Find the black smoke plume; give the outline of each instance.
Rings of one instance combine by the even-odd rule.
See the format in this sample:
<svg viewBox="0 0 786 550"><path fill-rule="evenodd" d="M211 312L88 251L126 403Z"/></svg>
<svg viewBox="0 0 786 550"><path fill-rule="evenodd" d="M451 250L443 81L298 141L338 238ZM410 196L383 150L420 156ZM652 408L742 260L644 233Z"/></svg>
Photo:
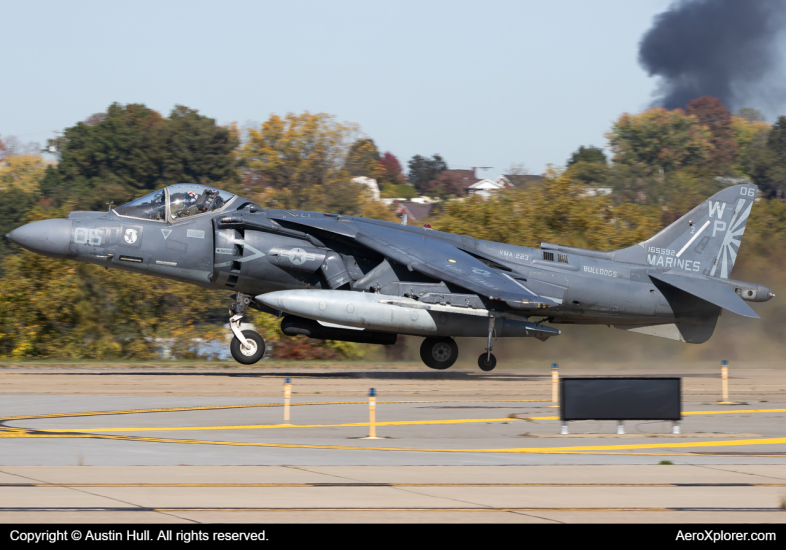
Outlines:
<svg viewBox="0 0 786 550"><path fill-rule="evenodd" d="M768 111L780 108L786 98L786 83L782 71L779 38L785 19L786 3L779 0L677 0L667 11L656 16L653 27L642 38L639 50L639 62L650 75L662 77L655 104L668 108L684 107L691 100L704 95L718 97L728 108L754 107Z"/></svg>

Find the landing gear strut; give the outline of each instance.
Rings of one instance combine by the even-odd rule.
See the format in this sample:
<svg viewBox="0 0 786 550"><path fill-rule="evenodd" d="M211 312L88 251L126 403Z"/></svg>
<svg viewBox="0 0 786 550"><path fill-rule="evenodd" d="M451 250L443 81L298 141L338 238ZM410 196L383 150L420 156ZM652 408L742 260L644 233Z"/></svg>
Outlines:
<svg viewBox="0 0 786 550"><path fill-rule="evenodd" d="M252 300L251 296L240 293L236 294L236 303L230 307L230 314L234 314L229 318L229 324L234 336L230 345L230 350L233 357L236 361L242 364L253 364L259 361L263 357L265 350L265 346L264 339L256 332L252 330L240 330L241 322Z"/></svg>
<svg viewBox="0 0 786 550"><path fill-rule="evenodd" d="M489 317L488 335L487 348L486 353L481 354L478 359L478 364L481 370L488 372L494 369L496 365L496 357L491 353L493 346L492 337L494 332L495 320L494 316Z"/></svg>
<svg viewBox="0 0 786 550"><path fill-rule="evenodd" d="M438 338L429 337L425 339L421 345L420 352L421 358L426 365L430 368L438 370L443 370L452 366L458 358L458 347L454 340L448 337Z"/></svg>

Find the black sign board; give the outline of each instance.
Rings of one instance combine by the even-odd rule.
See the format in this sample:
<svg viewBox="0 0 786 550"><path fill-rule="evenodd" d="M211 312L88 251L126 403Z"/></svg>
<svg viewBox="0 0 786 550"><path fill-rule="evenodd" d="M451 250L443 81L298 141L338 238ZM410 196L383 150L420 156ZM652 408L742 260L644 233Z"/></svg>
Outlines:
<svg viewBox="0 0 786 550"><path fill-rule="evenodd" d="M562 421L595 420L652 420L677 421L681 420L681 378L620 377L566 377L560 379L560 409Z"/></svg>

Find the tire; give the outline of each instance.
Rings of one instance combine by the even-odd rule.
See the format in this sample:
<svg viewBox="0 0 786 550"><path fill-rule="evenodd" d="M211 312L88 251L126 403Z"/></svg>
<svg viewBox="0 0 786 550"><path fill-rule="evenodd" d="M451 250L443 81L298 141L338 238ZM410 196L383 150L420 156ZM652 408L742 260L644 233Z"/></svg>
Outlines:
<svg viewBox="0 0 786 550"><path fill-rule="evenodd" d="M480 369L486 372L492 371L496 366L497 361L495 356L491 353L487 363L487 353L484 353L479 356L478 361L478 365Z"/></svg>
<svg viewBox="0 0 786 550"><path fill-rule="evenodd" d="M458 355L458 346L452 338L432 338L430 337L425 339L421 345L420 352L421 358L427 367L434 369L441 370L449 368L456 362Z"/></svg>
<svg viewBox="0 0 786 550"><path fill-rule="evenodd" d="M265 344L263 339L257 332L250 330L243 330L242 333L251 346L253 350L247 350L243 348L239 340L234 336L231 342L230 350L233 357L238 363L249 365L258 362L263 356L265 352Z"/></svg>

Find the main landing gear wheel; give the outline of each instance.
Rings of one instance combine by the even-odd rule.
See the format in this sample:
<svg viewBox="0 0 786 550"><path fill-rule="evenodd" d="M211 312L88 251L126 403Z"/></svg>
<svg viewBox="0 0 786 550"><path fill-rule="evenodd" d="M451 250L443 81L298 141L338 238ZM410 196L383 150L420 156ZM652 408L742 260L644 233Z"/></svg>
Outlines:
<svg viewBox="0 0 786 550"><path fill-rule="evenodd" d="M454 364L458 356L458 346L452 338L430 338L425 339L421 345L420 352L421 358L428 367L433 369L442 370L449 368Z"/></svg>
<svg viewBox="0 0 786 550"><path fill-rule="evenodd" d="M479 356L478 361L478 365L480 369L487 372L493 370L496 366L497 361L495 356L492 354L484 353Z"/></svg>
<svg viewBox="0 0 786 550"><path fill-rule="evenodd" d="M257 362L263 357L265 350L265 344L263 339L257 332L250 330L243 330L242 333L248 343L247 347L242 345L237 337L233 337L230 347L231 354L236 361L240 363L249 365Z"/></svg>

